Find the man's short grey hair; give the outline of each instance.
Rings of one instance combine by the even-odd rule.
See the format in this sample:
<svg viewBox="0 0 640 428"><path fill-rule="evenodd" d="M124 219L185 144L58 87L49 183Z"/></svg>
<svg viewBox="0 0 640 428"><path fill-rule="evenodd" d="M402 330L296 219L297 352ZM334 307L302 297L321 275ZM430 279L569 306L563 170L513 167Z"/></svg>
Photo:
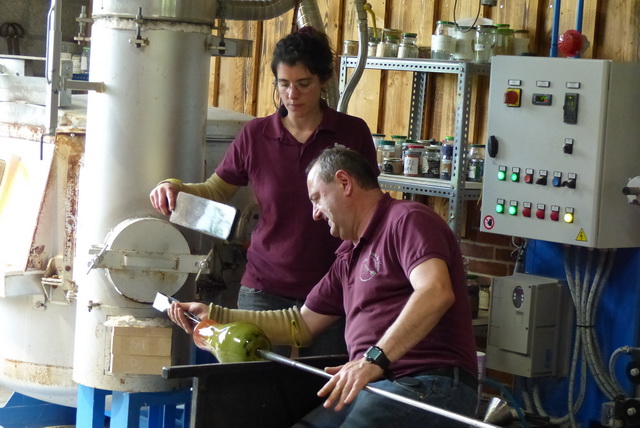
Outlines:
<svg viewBox="0 0 640 428"><path fill-rule="evenodd" d="M331 183L334 179L337 171L343 170L349 174L363 189L367 190L379 188L376 172L371 164L363 155L340 144L335 144L335 146L323 150L319 156L307 166L306 173L308 174L312 168L317 167L317 173L319 178L326 183Z"/></svg>

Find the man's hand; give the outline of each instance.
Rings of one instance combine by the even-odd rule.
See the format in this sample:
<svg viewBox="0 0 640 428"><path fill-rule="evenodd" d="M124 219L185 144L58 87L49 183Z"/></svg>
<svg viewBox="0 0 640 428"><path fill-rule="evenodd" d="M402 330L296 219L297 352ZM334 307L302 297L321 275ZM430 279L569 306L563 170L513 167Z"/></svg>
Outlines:
<svg viewBox="0 0 640 428"><path fill-rule="evenodd" d="M351 403L356 397L359 392L370 382L381 378L383 374L382 368L363 359L349 362L341 366L324 368L326 372L334 376L319 391L317 395L321 397L328 396L323 405L326 408L335 407L335 411L340 411L345 405Z"/></svg>
<svg viewBox="0 0 640 428"><path fill-rule="evenodd" d="M161 183L152 190L149 196L153 207L159 212L165 215L170 215L175 209L176 199L178 193L172 184L168 182Z"/></svg>
<svg viewBox="0 0 640 428"><path fill-rule="evenodd" d="M185 311L188 311L202 320L208 319L209 310L209 306L203 303L193 302L180 303L174 301L168 311L169 318L189 334L193 334L195 325L193 321L189 320L185 315Z"/></svg>

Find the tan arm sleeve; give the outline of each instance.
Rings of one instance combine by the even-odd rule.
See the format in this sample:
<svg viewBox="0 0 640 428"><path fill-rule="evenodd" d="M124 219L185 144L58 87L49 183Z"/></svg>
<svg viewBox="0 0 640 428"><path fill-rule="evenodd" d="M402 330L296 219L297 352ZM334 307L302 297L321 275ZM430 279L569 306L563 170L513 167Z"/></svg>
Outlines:
<svg viewBox="0 0 640 428"><path fill-rule="evenodd" d="M214 172L204 183L183 183L181 180L173 178L163 180L163 182L169 182L175 187L177 191L181 191L218 202L227 202L234 196L239 188L239 186L232 185L224 181Z"/></svg>
<svg viewBox="0 0 640 428"><path fill-rule="evenodd" d="M251 322L261 327L271 342L276 345L285 345L294 346L299 348L308 346L313 342L313 337L297 306L289 309L282 310L262 311L240 310L230 309L217 305L211 304L210 309L209 318L223 324L239 321Z"/></svg>

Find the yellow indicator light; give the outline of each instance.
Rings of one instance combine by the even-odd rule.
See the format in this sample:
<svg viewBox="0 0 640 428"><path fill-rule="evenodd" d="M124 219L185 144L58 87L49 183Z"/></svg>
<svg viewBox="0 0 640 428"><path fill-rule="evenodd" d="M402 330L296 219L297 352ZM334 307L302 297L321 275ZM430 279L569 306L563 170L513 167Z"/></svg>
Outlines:
<svg viewBox="0 0 640 428"><path fill-rule="evenodd" d="M565 213L564 216L564 221L567 223L573 223L574 217L573 213Z"/></svg>
<svg viewBox="0 0 640 428"><path fill-rule="evenodd" d="M503 181L506 179L506 173L503 171L498 171L498 180Z"/></svg>
<svg viewBox="0 0 640 428"><path fill-rule="evenodd" d="M502 214L504 211L504 205L502 204L497 204L495 210L496 208L496 212Z"/></svg>

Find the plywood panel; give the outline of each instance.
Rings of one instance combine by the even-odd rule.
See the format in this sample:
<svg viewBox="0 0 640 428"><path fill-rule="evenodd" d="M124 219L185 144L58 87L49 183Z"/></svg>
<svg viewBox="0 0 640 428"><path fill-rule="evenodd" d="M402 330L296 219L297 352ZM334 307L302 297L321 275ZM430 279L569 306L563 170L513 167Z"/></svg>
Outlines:
<svg viewBox="0 0 640 428"><path fill-rule="evenodd" d="M597 14L597 20L596 42L594 51L598 58L613 59L636 62L640 60L640 0L627 0L625 1L618 1L600 2L600 8Z"/></svg>

